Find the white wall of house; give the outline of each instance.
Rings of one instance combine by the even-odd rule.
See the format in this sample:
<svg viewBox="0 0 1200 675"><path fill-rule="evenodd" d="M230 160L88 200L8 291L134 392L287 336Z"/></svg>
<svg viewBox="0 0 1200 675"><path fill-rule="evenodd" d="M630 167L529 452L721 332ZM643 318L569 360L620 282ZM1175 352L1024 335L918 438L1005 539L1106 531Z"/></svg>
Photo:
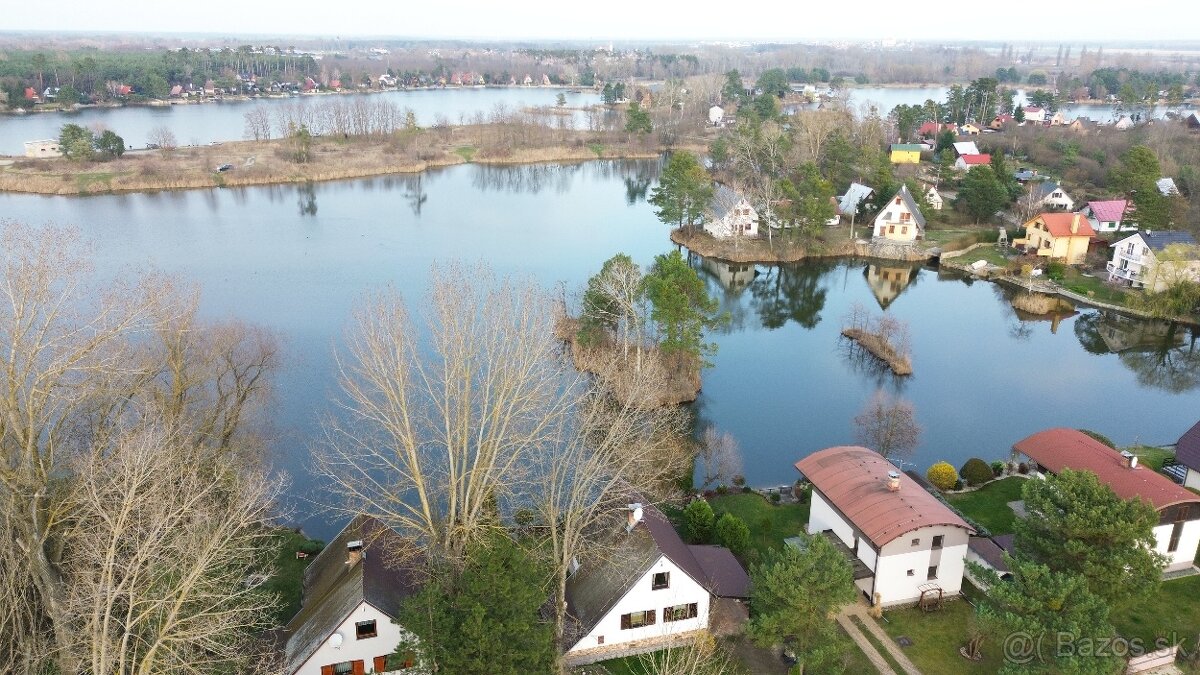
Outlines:
<svg viewBox="0 0 1200 675"><path fill-rule="evenodd" d="M757 236L759 217L755 209L746 200L742 200L722 218L705 221L704 230L715 238L722 239L738 236Z"/></svg>
<svg viewBox="0 0 1200 675"><path fill-rule="evenodd" d="M1188 468L1185 477L1183 485L1187 488L1200 489L1200 473L1194 469Z"/></svg>
<svg viewBox="0 0 1200 675"><path fill-rule="evenodd" d="M943 591L945 598L960 593L969 536L967 531L959 527L941 526L928 526L903 534L881 548L875 571L875 592L879 594L883 606L915 602L921 597L920 587L927 584L937 584ZM941 548L933 548L934 536L943 536ZM937 565L936 577L931 580L928 575L929 566Z"/></svg>
<svg viewBox="0 0 1200 675"><path fill-rule="evenodd" d="M378 656L385 656L392 653L403 637L411 635L384 613L368 603L362 602L334 632L341 633L342 639L340 647L335 647L332 640L328 637L312 656L296 671L294 675L320 675L322 666L357 660L363 660L366 673L373 673L373 659ZM375 619L377 636L372 638L356 639L356 623Z"/></svg>
<svg viewBox="0 0 1200 675"><path fill-rule="evenodd" d="M568 655L580 655L590 650L607 648L624 643L661 638L708 628L711 595L707 590L665 556L661 556L647 572L630 587L623 596L595 626L592 630L567 651ZM655 624L636 628L622 629L621 615L650 610L655 611ZM665 621L664 609L690 603L697 603L697 614L695 618L676 621ZM661 572L669 572L669 588L653 590L653 575Z"/></svg>
<svg viewBox="0 0 1200 675"><path fill-rule="evenodd" d="M875 238L901 242L910 242L915 241L920 233L920 228L904 201L900 200L898 205L895 198L883 207L875 219L873 233Z"/></svg>
<svg viewBox="0 0 1200 675"><path fill-rule="evenodd" d="M873 569L876 563L876 553L870 542L866 538L859 535L850 523L843 519L841 515L832 507L819 491L814 489L811 496L810 518L807 533L815 534L831 529L844 544L852 550L857 550L858 557L868 568ZM858 542L857 549L855 549L855 542L857 538Z"/></svg>
<svg viewBox="0 0 1200 675"><path fill-rule="evenodd" d="M1074 201L1060 186L1048 195L1042 200L1042 204L1048 207L1064 210L1074 210Z"/></svg>
<svg viewBox="0 0 1200 675"><path fill-rule="evenodd" d="M1200 546L1200 520L1191 520L1184 523L1178 547L1175 552L1168 552L1173 524L1167 524L1156 526L1154 532L1156 543L1156 551L1168 557L1167 571L1185 569L1193 564L1194 559Z"/></svg>

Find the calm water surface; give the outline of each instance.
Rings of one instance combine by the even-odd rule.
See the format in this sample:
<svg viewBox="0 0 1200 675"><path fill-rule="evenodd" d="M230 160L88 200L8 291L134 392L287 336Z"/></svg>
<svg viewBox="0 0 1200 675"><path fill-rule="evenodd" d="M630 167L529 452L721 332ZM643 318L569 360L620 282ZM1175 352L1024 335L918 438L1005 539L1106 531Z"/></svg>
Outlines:
<svg viewBox="0 0 1200 675"><path fill-rule="evenodd" d="M1200 416L1200 355L1189 350L1189 336L1151 325L1122 321L1085 309L1054 321L1022 319L996 285L960 281L924 268L856 261L770 267L732 266L694 259L696 265L733 320L715 339L719 347L695 409L701 421L731 432L742 446L748 480L757 486L791 483L797 458L826 446L853 442L852 418L879 387L911 399L925 431L913 460L920 470L942 458L960 466L968 457L1003 458L1014 441L1041 428L1058 425L1092 428L1123 442L1171 443ZM287 368L280 376L275 409L275 463L292 475L290 491L297 513L312 513L300 496L314 494L314 481L307 473L309 445L336 389L332 359L355 304L366 292L391 282L416 301L426 288L429 266L440 259L487 260L497 271L529 273L544 283L577 287L611 255L624 250L642 264L671 249L666 230L643 199L659 168L656 162L596 162L579 165L497 168L463 165L417 177L382 178L315 185L78 198L0 195L0 218L77 225L95 244L101 273L152 266L201 285L203 312L212 317L234 316L272 328L285 339ZM838 336L841 320L855 302L895 315L910 325L916 375L899 381L848 350ZM313 514L299 519L309 532L327 538L337 525Z"/></svg>

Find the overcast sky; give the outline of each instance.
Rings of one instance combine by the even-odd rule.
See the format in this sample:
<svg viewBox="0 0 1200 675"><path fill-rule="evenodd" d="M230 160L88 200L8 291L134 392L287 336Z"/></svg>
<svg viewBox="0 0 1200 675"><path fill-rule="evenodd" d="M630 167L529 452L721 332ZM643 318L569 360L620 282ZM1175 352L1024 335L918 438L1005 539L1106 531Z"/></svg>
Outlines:
<svg viewBox="0 0 1200 675"><path fill-rule="evenodd" d="M510 39L631 40L753 39L786 41L823 39L970 40L1020 41L1039 40L1097 44L1106 40L1131 41L1197 39L1200 5L1186 0L1099 0L1058 3L932 3L865 0L838 2L827 0L703 0L687 2L676 0L511 0L348 0L316 3L291 0L55 0L51 2L0 0L0 30L170 32L244 34Z"/></svg>

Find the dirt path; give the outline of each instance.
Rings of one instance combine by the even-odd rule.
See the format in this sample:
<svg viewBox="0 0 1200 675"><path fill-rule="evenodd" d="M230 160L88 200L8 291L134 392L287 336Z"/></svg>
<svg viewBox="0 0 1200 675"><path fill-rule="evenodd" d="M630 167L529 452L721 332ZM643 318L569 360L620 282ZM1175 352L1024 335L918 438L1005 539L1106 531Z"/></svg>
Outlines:
<svg viewBox="0 0 1200 675"><path fill-rule="evenodd" d="M857 617L867 629L888 652L892 658L902 669L906 675L922 675L920 671L895 643L893 639L880 627L875 619L868 614L867 609L861 604L858 603L845 607L838 617L839 622L849 633L852 626L857 632L857 626L851 621L851 617ZM859 631L858 636L862 638L861 642L852 632L852 636L870 658L873 653L883 660L870 642ZM886 672L894 672L885 662ZM882 667L880 672L885 672Z"/></svg>

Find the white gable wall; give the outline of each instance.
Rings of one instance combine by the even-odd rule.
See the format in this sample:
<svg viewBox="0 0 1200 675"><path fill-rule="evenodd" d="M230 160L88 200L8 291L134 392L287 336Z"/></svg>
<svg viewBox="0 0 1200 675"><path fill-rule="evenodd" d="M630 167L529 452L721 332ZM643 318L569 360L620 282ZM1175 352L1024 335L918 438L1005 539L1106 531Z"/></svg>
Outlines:
<svg viewBox="0 0 1200 675"><path fill-rule="evenodd" d="M1192 565L1200 543L1200 520L1191 520L1184 523L1180 540L1176 551L1172 553L1168 550L1173 524L1167 524L1156 526L1153 531L1156 539L1156 551L1168 557L1166 570L1170 571L1187 568Z"/></svg>
<svg viewBox="0 0 1200 675"><path fill-rule="evenodd" d="M568 650L566 654L578 654L592 649L610 647L618 644L685 633L708 628L710 594L706 589L665 556L660 556L651 568L627 590L625 594L593 628L590 632ZM651 610L655 612L655 624L629 629L621 629L621 618L624 614ZM690 603L697 603L697 616L692 619L670 622L664 621L664 608ZM653 575L660 572L669 572L669 589L652 590ZM603 643L599 644L599 636L603 636Z"/></svg>
<svg viewBox="0 0 1200 675"><path fill-rule="evenodd" d="M875 592L880 594L882 604L889 605L917 602L921 594L920 587L927 584L935 584L941 588L946 598L960 593L969 538L967 531L959 527L949 526L926 526L901 535L882 548L875 572ZM933 538L939 535L943 537L942 548L933 549ZM928 579L928 568L934 565L938 566L936 579Z"/></svg>
<svg viewBox="0 0 1200 675"><path fill-rule="evenodd" d="M334 647L328 637L317 650L300 668L295 671L294 675L320 675L321 666L356 660L364 660L365 673L373 673L373 659L378 656L385 656L393 652L407 632L384 613L368 603L363 601L335 631L341 633L343 639L340 647ZM357 640L355 628L357 622L367 621L372 619L376 621L376 637Z"/></svg>
<svg viewBox="0 0 1200 675"><path fill-rule="evenodd" d="M743 199L722 218L708 221L704 224L704 230L715 238L722 239L737 236L757 236L759 218L755 209L750 205L748 201Z"/></svg>

